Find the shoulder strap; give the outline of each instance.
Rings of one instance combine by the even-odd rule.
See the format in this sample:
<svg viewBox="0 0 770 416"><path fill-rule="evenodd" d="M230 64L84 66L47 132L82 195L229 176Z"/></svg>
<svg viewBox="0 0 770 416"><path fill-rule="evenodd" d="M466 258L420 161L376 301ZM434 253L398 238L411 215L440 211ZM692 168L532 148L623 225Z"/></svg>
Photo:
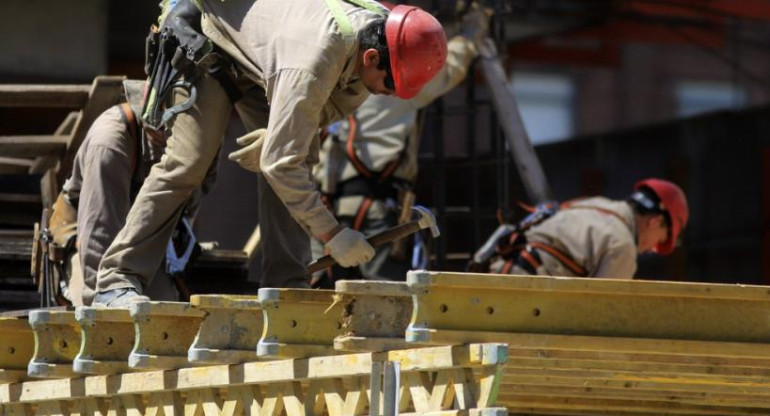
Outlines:
<svg viewBox="0 0 770 416"><path fill-rule="evenodd" d="M555 258L571 271L574 274L579 277L584 277L588 276L588 271L574 260L566 253L550 245L538 242L528 242L527 244L532 247L544 251Z"/></svg>
<svg viewBox="0 0 770 416"><path fill-rule="evenodd" d="M342 1L345 1L373 12L385 16L389 13L386 9L377 3L364 0L324 0L327 6L330 11L343 37L348 44L350 44L354 41L355 35L352 23L345 12L342 6Z"/></svg>

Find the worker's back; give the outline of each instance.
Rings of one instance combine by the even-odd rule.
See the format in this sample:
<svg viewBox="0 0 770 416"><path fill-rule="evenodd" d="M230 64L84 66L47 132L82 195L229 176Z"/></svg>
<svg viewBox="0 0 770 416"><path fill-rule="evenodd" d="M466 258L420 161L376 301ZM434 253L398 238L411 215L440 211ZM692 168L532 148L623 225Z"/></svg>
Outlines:
<svg viewBox="0 0 770 416"><path fill-rule="evenodd" d="M631 207L625 201L616 201L601 197L592 197L575 202L557 212L554 216L531 228L525 234L528 241L543 243L558 249L584 268L590 277L632 278L636 270L636 250L634 217ZM539 251L542 262L542 269L538 269L538 273L558 276L575 276L573 272L561 262L549 254Z"/></svg>

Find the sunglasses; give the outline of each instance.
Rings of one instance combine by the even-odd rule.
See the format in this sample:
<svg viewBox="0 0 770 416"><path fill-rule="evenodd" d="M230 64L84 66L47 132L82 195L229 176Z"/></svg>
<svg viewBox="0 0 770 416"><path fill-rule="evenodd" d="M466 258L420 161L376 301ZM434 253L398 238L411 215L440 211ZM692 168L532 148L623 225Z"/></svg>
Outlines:
<svg viewBox="0 0 770 416"><path fill-rule="evenodd" d="M391 69L388 67L386 70L386 76L384 79L384 86L388 89L392 91L395 91L395 84L394 79L391 72Z"/></svg>
<svg viewBox="0 0 770 416"><path fill-rule="evenodd" d="M380 63L378 66L379 69L384 69L386 72L386 76L384 80L384 86L391 91L395 91L395 82L393 77L392 70L390 63L389 48L388 50L387 46L380 52ZM384 32L384 25L382 25L378 31L379 41L381 45L387 45L387 41Z"/></svg>

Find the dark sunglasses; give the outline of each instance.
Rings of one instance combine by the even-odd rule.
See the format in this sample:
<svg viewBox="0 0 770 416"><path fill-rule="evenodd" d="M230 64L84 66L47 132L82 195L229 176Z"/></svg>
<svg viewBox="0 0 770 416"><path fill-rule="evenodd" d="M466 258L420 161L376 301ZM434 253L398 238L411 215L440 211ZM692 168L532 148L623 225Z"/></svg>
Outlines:
<svg viewBox="0 0 770 416"><path fill-rule="evenodd" d="M380 53L380 59L379 63L378 68L386 71L386 76L384 79L384 86L391 91L395 91L395 82L393 77L392 70L390 63L389 49L385 46L383 50ZM379 28L378 33L379 43L387 46L387 41L384 32L384 24Z"/></svg>

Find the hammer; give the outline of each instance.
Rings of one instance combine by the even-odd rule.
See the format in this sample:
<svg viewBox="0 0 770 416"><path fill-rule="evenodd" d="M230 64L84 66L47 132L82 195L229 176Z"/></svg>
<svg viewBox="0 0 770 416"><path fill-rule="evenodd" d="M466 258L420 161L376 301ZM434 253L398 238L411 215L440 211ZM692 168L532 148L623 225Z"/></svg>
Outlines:
<svg viewBox="0 0 770 416"><path fill-rule="evenodd" d="M375 249L383 245L387 244L405 237L423 229L429 229L433 238L439 237L440 233L435 218L431 211L424 207L416 205L412 207L412 216L417 218L403 224L399 225L367 238L368 243L372 245ZM310 263L305 269L308 275L332 266L337 263L329 254Z"/></svg>

